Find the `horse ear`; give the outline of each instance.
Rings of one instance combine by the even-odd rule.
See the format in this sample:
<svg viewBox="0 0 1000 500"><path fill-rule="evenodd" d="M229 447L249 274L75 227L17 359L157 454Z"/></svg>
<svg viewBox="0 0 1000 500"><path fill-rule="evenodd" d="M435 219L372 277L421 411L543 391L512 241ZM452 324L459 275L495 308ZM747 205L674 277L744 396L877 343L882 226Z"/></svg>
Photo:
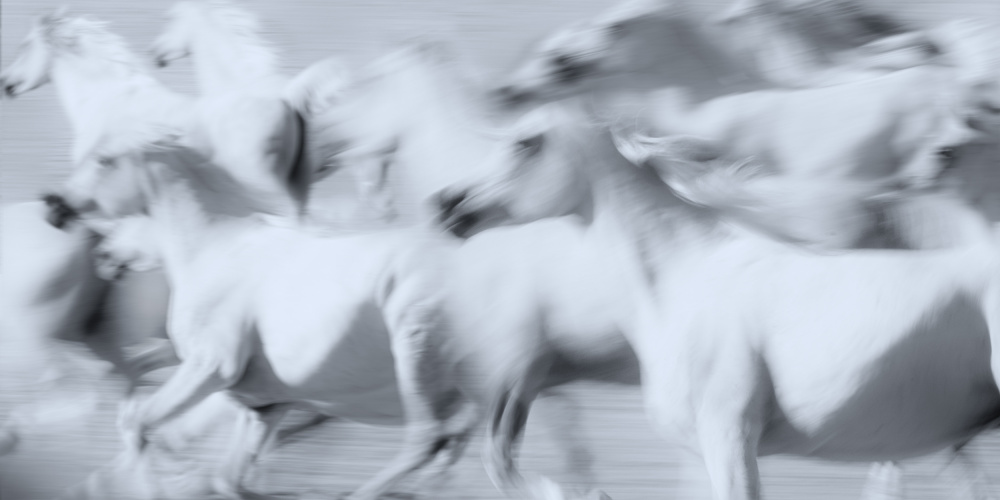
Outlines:
<svg viewBox="0 0 1000 500"><path fill-rule="evenodd" d="M57 21L65 19L69 14L69 8L67 4L61 4L50 16L53 21Z"/></svg>
<svg viewBox="0 0 1000 500"><path fill-rule="evenodd" d="M426 60L435 63L446 63L454 60L454 54L450 44L442 40L434 38L417 38L413 46L415 53L419 55Z"/></svg>

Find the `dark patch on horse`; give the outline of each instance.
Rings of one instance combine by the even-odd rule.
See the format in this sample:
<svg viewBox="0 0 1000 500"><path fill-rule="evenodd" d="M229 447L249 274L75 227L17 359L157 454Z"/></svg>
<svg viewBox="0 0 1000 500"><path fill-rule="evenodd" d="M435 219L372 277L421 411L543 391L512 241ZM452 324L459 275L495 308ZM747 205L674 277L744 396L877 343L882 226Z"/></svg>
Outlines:
<svg viewBox="0 0 1000 500"><path fill-rule="evenodd" d="M307 129L308 125L303 115L286 104L287 108L291 110L295 116L299 131L299 139L295 157L287 179L289 192L297 203L298 215L303 217L306 213L310 190L313 180L312 166L308 160L310 156L306 154L308 146L308 137Z"/></svg>

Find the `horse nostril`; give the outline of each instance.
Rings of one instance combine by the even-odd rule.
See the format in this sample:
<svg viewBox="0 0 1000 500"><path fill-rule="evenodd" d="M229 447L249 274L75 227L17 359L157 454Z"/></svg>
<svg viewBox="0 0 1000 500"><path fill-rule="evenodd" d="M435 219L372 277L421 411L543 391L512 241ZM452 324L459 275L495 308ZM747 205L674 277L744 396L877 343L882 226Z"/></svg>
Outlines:
<svg viewBox="0 0 1000 500"><path fill-rule="evenodd" d="M460 204L467 199L469 193L465 190L460 190L462 191L450 192L443 191L439 194L437 202L439 210L443 217L449 217L458 206Z"/></svg>
<svg viewBox="0 0 1000 500"><path fill-rule="evenodd" d="M4 91L5 94L10 97L14 97L16 92L16 86L12 84L8 84L3 87Z"/></svg>
<svg viewBox="0 0 1000 500"><path fill-rule="evenodd" d="M515 106L523 103L528 100L530 96L530 92L520 89L519 89L512 85L506 85L495 89L494 94L502 104L510 106Z"/></svg>
<svg viewBox="0 0 1000 500"><path fill-rule="evenodd" d="M468 237L470 233L477 225L480 221L480 215L476 212L469 212L460 215L448 225L447 230L457 237L462 238Z"/></svg>

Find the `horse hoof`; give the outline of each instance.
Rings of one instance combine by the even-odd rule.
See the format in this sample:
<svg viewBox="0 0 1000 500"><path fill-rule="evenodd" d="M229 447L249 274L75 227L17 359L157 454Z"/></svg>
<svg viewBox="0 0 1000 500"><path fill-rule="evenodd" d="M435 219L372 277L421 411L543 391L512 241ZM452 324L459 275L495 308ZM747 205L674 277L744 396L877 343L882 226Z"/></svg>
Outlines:
<svg viewBox="0 0 1000 500"><path fill-rule="evenodd" d="M0 457L13 452L20 440L18 435L15 431L8 429L0 429Z"/></svg>

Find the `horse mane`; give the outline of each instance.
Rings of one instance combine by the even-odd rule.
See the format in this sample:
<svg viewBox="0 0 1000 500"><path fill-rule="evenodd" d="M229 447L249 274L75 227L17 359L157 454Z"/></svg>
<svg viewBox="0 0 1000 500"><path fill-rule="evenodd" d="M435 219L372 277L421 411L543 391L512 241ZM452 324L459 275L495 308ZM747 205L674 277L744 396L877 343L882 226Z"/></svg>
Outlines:
<svg viewBox="0 0 1000 500"><path fill-rule="evenodd" d="M898 20L871 9L857 0L819 0L788 5L782 0L758 0L760 4L754 12L731 20L726 31L734 49L743 53L751 52L757 59L757 69L768 78L782 84L801 84L803 77L814 77L818 71L834 71L847 64L870 69L897 70L929 62L935 54L934 47L920 43L893 48L890 54L876 50L879 41L914 32L914 28ZM786 72L793 75L791 81L785 76ZM920 54L913 54L914 49Z"/></svg>
<svg viewBox="0 0 1000 500"><path fill-rule="evenodd" d="M190 9L190 12L196 13L220 32L229 35L239 42L239 54L234 56L243 64L251 62L267 71L271 72L277 68L279 59L278 48L261 36L261 29L259 18L252 12L235 3L228 0L210 0L205 2L198 2L188 1L177 4L174 8L185 9Z"/></svg>
<svg viewBox="0 0 1000 500"><path fill-rule="evenodd" d="M834 179L801 179L769 173L763 164L751 159L735 162L720 159L698 162L685 158L662 157L651 160L654 165L665 160L669 165L660 164L655 166L675 194L685 202L713 213L718 220L735 222L769 238L806 247L841 248L849 247L864 233L872 227L870 211L874 198L889 193L901 197L906 196L883 181L838 180Z"/></svg>
<svg viewBox="0 0 1000 500"><path fill-rule="evenodd" d="M388 98L410 99L421 105L443 104L441 111L459 123L468 122L469 127L489 134L483 125L496 118L487 112L485 92L469 76L448 43L440 40L421 37L410 41L400 48L382 56L364 67L343 88L344 101L349 107L354 102L362 102L364 106L371 105L370 99L376 99L381 102ZM331 109L332 113L326 116L318 116L315 121L321 135L330 127L334 126L338 118L336 109ZM399 84L406 89L398 91L390 86ZM410 91L414 86L418 86L417 95ZM360 95L362 100L354 101Z"/></svg>
<svg viewBox="0 0 1000 500"><path fill-rule="evenodd" d="M133 168L140 168L151 179L154 190L162 189L165 184L172 184L171 189L177 189L176 180L181 179L185 190L192 195L205 216L244 217L258 213L275 213L264 194L253 192L233 178L231 174L198 150L185 144L183 132L156 124L138 127L124 127L120 130L110 130L105 133L85 158L103 163L110 163L125 158L140 164Z"/></svg>
<svg viewBox="0 0 1000 500"><path fill-rule="evenodd" d="M144 72L145 68L139 58L130 50L126 41L120 36L107 29L108 22L98 20L88 16L68 16L61 10L40 18L38 25L44 42L58 54L65 54L81 57L93 57L139 72Z"/></svg>
<svg viewBox="0 0 1000 500"><path fill-rule="evenodd" d="M429 76L437 83L447 87L447 91L442 91L442 94L458 95L464 98L472 98L476 86L462 66L458 57L450 43L439 39L426 37L416 37L405 42L398 48L378 58L364 68L354 86L366 86L377 82L398 78L415 70Z"/></svg>
<svg viewBox="0 0 1000 500"><path fill-rule="evenodd" d="M677 0L631 0L615 6L584 25L590 28L618 30L628 25L647 26L642 32L651 38L640 46L639 58L651 55L659 58L654 61L647 61L646 66L670 70L665 74L671 81L670 86L682 86L706 97L773 86L761 77L754 65L748 64L727 44L719 38L712 27L697 16L695 10L688 3ZM663 82L657 82L656 88L663 88Z"/></svg>

